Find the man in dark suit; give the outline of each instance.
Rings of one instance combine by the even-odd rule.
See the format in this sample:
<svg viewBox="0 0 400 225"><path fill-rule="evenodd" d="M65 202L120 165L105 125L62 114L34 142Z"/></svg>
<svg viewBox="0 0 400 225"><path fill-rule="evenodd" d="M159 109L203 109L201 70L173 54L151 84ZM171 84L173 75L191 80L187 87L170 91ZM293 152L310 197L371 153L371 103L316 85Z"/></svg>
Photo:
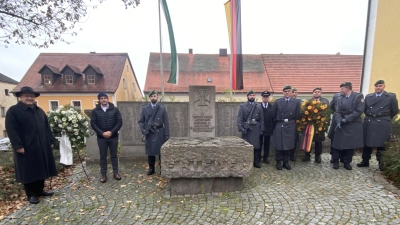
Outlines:
<svg viewBox="0 0 400 225"><path fill-rule="evenodd" d="M166 109L164 105L157 104L158 98L158 93L154 90L149 93L150 103L143 106L141 114L138 123L142 133L145 137L145 145L146 153L148 156L148 161L149 169L146 175L151 175L155 173L155 167L156 155L160 155L160 150L162 145L168 140L170 135L169 128L168 114Z"/></svg>
<svg viewBox="0 0 400 225"><path fill-rule="evenodd" d="M260 154L261 154L262 150L262 148L264 149L263 160L264 163L269 164L268 155L269 157L270 145L270 140L274 127L273 128L274 123L273 122L272 108L273 104L269 103L270 94L271 93L266 90L261 94L262 98L262 101L261 105L263 110L264 120L264 131L262 135L260 135ZM258 156L261 158L261 155Z"/></svg>
<svg viewBox="0 0 400 225"><path fill-rule="evenodd" d="M372 152L372 148L377 148L376 157L379 164L379 169L382 170L383 166L381 162L382 153L385 149L385 142L390 140L391 123L391 119L396 116L399 111L398 106L398 102L395 94L384 91L385 87L385 84L383 80L379 80L374 84L375 92L370 94L366 95L365 100L365 111L364 109L365 116L363 125L364 137L364 147L362 157L362 161L356 165L359 167L368 167Z"/></svg>
<svg viewBox="0 0 400 225"><path fill-rule="evenodd" d="M254 148L254 158L253 165L257 168L261 168L260 162L261 158L260 136L264 131L264 120L263 111L260 104L255 103L255 94L253 90L250 90L247 94L248 101L240 105L237 118L237 123L238 129L242 134L242 138L251 144Z"/></svg>
<svg viewBox="0 0 400 225"><path fill-rule="evenodd" d="M340 85L341 89L342 96L339 96L337 102L335 119L337 124L335 134L333 141L334 154L333 155L333 168L338 170L339 166L339 160L340 156L343 156L343 160L344 166L347 170L351 170L352 168L350 164L352 161L353 154L355 148L359 148L364 146L363 137L363 127L361 117L365 107L363 95L352 91L352 82L345 82Z"/></svg>
<svg viewBox="0 0 400 225"><path fill-rule="evenodd" d="M283 167L290 170L291 168L288 162L289 160L290 151L295 148L296 128L296 119L298 119L300 115L300 106L299 102L291 97L291 86L288 85L283 88L283 93L284 97L276 100L273 106L273 115L275 126L273 133L273 145L276 151L276 167L278 170L282 170L282 160L283 162Z"/></svg>
<svg viewBox="0 0 400 225"><path fill-rule="evenodd" d="M322 143L325 139L325 132L323 132L314 135L313 140L315 144L314 149L315 147L315 162L317 163L321 163L322 145ZM323 98L321 97L322 89L321 87L317 87L313 89L313 95L312 100L315 101L319 101L324 104L329 105L329 101L325 98ZM302 160L303 162L310 161L311 155L311 150L310 152L306 152L304 157Z"/></svg>

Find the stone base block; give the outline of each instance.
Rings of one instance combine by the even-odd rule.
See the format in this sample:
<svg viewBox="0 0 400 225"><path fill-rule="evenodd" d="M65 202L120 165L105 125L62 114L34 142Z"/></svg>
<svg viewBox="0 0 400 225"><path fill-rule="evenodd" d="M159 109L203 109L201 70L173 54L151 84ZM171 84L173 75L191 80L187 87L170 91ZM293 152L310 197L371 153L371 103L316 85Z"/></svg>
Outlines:
<svg viewBox="0 0 400 225"><path fill-rule="evenodd" d="M214 178L171 178L169 183L170 193L172 195L181 195L202 194L216 192L230 192L239 191L243 189L243 178L239 177L216 177Z"/></svg>

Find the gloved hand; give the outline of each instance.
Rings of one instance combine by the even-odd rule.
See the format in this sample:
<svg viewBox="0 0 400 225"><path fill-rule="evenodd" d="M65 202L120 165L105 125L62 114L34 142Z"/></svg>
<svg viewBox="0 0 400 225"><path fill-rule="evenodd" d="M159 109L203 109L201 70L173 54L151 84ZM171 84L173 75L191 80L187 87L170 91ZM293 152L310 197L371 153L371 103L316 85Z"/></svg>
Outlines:
<svg viewBox="0 0 400 225"><path fill-rule="evenodd" d="M247 133L247 129L243 129L242 132L243 135L246 135Z"/></svg>
<svg viewBox="0 0 400 225"><path fill-rule="evenodd" d="M165 143L169 138L170 137L166 135L164 138Z"/></svg>
<svg viewBox="0 0 400 225"><path fill-rule="evenodd" d="M335 131L339 128L340 130L341 126L341 123L338 123L335 129Z"/></svg>
<svg viewBox="0 0 400 225"><path fill-rule="evenodd" d="M143 129L142 134L145 135L149 134L149 131L145 130L144 131Z"/></svg>
<svg viewBox="0 0 400 225"><path fill-rule="evenodd" d="M342 118L341 123L343 123L343 124L348 122L347 119L343 119Z"/></svg>

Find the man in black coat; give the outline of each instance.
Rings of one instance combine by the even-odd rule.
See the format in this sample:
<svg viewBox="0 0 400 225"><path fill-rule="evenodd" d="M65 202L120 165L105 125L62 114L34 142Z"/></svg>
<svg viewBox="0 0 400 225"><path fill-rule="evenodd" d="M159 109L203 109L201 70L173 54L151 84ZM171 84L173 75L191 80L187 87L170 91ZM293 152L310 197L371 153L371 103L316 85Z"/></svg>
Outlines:
<svg viewBox="0 0 400 225"><path fill-rule="evenodd" d="M339 96L337 102L335 115L334 120L335 118L337 124L335 130L335 135L333 141L333 146L334 150L333 155L333 168L338 170L339 166L339 160L341 156L343 157L344 169L351 170L352 168L350 164L352 161L353 154L355 148L360 148L364 146L363 137L363 127L361 117L365 107L363 95L352 91L352 82L345 82L340 85L341 89L342 96Z"/></svg>
<svg viewBox="0 0 400 225"><path fill-rule="evenodd" d="M273 115L275 126L273 133L273 145L276 151L276 167L278 170L282 170L282 160L283 162L283 167L290 170L291 168L288 162L290 153L295 148L296 130L296 121L300 115L300 104L298 100L291 98L291 86L288 85L283 88L283 93L284 97L276 100L273 106Z"/></svg>
<svg viewBox="0 0 400 225"><path fill-rule="evenodd" d="M335 130L336 126L337 126L335 118L336 106L338 97L342 95L340 92L339 93L335 93L333 97L331 102L329 103L329 107L332 113L332 120L329 129L328 134L328 138L331 139L331 143L330 152L331 158L330 162L333 163L333 142ZM340 160L342 163L342 158Z"/></svg>
<svg viewBox="0 0 400 225"><path fill-rule="evenodd" d="M314 135L313 140L315 144L314 146L315 150L315 162L317 163L321 163L322 145L322 143L325 139L325 132L323 132ZM321 97L322 89L321 87L317 87L313 90L313 94L312 100L315 101L319 101L324 104L329 105L329 101L325 98L323 98ZM306 152L304 157L302 160L303 162L310 161L311 155L311 150L310 152Z"/></svg>
<svg viewBox="0 0 400 225"><path fill-rule="evenodd" d="M155 173L155 163L156 159L155 156L158 155L160 156L160 150L162 145L168 140L170 136L168 115L165 106L157 104L158 98L158 93L154 90L149 93L151 103L144 105L142 108L141 114L138 123L142 133L145 137L145 143L146 153L148 156L148 161L149 169L146 175L151 175Z"/></svg>
<svg viewBox="0 0 400 225"><path fill-rule="evenodd" d="M57 172L54 158L52 150L56 140L53 136L49 125L47 116L42 109L35 104L35 98L41 94L36 92L30 87L25 86L18 92L13 93L20 101L15 105L9 108L6 115L6 128L14 153L14 164L16 181L23 184L29 202L33 204L39 203L38 196L52 196L54 192L46 192L43 190L44 186L44 180L53 176L57 176Z"/></svg>
<svg viewBox="0 0 400 225"><path fill-rule="evenodd" d="M264 153L262 157L264 163L269 164L269 160L268 160L270 148L270 139L273 132L274 127L272 111L272 106L274 106L270 103L269 102L270 94L271 93L266 90L261 94L262 98L262 102L261 104L263 112L264 120L264 131L262 135L260 135L260 153L259 158L261 158L262 147L264 149Z"/></svg>
<svg viewBox="0 0 400 225"><path fill-rule="evenodd" d="M118 145L118 132L122 126L122 117L120 112L117 107L115 107L113 103L109 102L108 97L105 93L101 92L98 95L99 104L92 110L91 119L91 123L92 129L96 132L97 136L97 140L99 148L100 156L101 177L100 182L105 183L107 180L107 160L108 148L110 151L111 161L114 175L114 179L121 180L118 170L118 151L117 153Z"/></svg>
<svg viewBox="0 0 400 225"><path fill-rule="evenodd" d="M364 147L362 157L362 161L356 165L359 167L368 167L372 152L372 148L377 148L376 157L379 164L379 169L382 170L383 165L381 162L382 153L385 149L385 142L390 140L391 123L391 119L396 116L399 111L397 98L395 94L384 91L385 87L385 84L383 80L379 80L374 84L375 92L370 94L366 95L365 100L365 111L364 109L365 116L363 125L364 137Z"/></svg>
<svg viewBox="0 0 400 225"><path fill-rule="evenodd" d="M253 90L249 90L247 94L248 101L240 105L237 118L237 123L238 129L242 134L242 138L248 142L253 145L254 151L254 157L253 166L257 168L261 168L260 162L261 158L261 153L260 136L264 131L264 120L263 111L260 104L255 101L255 94Z"/></svg>

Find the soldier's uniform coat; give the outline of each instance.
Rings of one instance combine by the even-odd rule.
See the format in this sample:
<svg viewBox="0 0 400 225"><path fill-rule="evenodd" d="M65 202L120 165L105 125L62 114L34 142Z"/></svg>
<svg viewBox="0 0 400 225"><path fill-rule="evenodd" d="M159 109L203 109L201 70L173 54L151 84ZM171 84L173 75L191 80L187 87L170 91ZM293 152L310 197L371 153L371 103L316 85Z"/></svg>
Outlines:
<svg viewBox="0 0 400 225"><path fill-rule="evenodd" d="M250 117L250 121L255 121L258 123L254 124L250 124L250 129L247 130L247 134L243 135L242 133L242 138L248 142L253 145L254 149L259 149L260 147L260 140L259 138L262 133L264 130L264 117L262 107L259 103L253 102L253 104L255 104L255 108L251 118ZM237 124L239 132L243 132L244 128L243 125L245 124L253 106L253 105L251 105L249 101L246 102L241 104L239 108L237 119Z"/></svg>
<svg viewBox="0 0 400 225"><path fill-rule="evenodd" d="M280 98L275 101L273 108L273 114L274 120L276 125L274 130L272 140L273 138L273 145L276 150L290 150L295 148L296 128L296 119L298 119L300 115L300 102L296 99L290 97L289 103L286 103L285 98ZM283 122L286 118L289 122Z"/></svg>
<svg viewBox="0 0 400 225"><path fill-rule="evenodd" d="M376 97L375 93L368 94L365 98L365 115L363 127L364 135L364 140L365 146L370 147L384 147L384 142L389 141L390 137L391 127L391 119L399 112L398 106L398 102L395 94L384 91L380 97Z"/></svg>
<svg viewBox="0 0 400 225"><path fill-rule="evenodd" d="M160 155L160 149L161 147L169 136L169 126L168 115L165 106L161 105L157 103L157 107L159 107L156 114L153 118L152 129L154 132L150 131L146 136L146 140L145 144L146 154L149 156L153 156ZM154 109L150 103L143 106L139 121L138 123L142 133L146 133L145 132L144 126L155 112L155 107Z"/></svg>
<svg viewBox="0 0 400 225"><path fill-rule="evenodd" d="M332 119L328 134L328 138L333 139L334 137L335 129L337 125L335 118L336 106L338 97L341 96L341 93L335 93L332 100L329 104L329 107L332 111Z"/></svg>
<svg viewBox="0 0 400 225"><path fill-rule="evenodd" d="M352 92L348 98L345 96L338 96L337 103L335 113L335 119L337 124L341 122L342 119L345 119L349 122L345 123L341 123L341 128L336 129L335 132L333 142L333 148L340 150L347 149L351 149L360 148L364 146L363 137L363 127L361 117L365 107L363 95L359 93Z"/></svg>

